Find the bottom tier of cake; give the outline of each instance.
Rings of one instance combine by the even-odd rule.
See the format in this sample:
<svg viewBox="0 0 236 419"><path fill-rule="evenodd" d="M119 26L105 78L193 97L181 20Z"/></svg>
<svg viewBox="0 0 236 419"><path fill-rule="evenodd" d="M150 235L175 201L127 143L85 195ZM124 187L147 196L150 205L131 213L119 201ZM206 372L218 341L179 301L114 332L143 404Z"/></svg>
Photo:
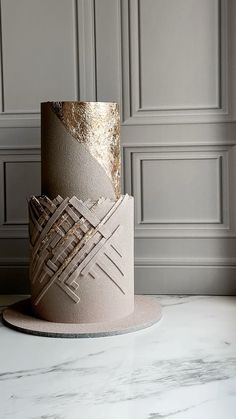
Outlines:
<svg viewBox="0 0 236 419"><path fill-rule="evenodd" d="M115 201L101 197L98 201L87 200L82 202L76 196L63 198L58 196L51 201L47 196L31 197L29 204L29 226L31 249L30 276L31 288L31 306L35 315L39 318L52 322L63 323L86 323L109 322L120 319L133 313L134 307L133 243L133 198L125 194Z"/></svg>

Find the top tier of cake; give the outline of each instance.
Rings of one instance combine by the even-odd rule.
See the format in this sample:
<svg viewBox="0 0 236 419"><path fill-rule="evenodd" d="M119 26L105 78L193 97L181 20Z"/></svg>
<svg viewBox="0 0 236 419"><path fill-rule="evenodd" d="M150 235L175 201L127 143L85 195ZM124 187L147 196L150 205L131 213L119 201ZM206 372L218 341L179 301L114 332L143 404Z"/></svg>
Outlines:
<svg viewBox="0 0 236 419"><path fill-rule="evenodd" d="M66 197L76 196L80 199L98 199L102 196L107 198L118 199L120 195L120 122L118 105L114 103L98 102L70 102L46 102L41 104L41 145L42 167L42 193L52 199L59 195Z"/></svg>

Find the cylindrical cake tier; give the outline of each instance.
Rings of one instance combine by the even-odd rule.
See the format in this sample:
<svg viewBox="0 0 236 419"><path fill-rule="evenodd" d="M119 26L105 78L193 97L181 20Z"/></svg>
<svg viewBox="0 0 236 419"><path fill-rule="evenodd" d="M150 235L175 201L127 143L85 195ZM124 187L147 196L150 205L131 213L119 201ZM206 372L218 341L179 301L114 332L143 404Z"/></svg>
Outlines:
<svg viewBox="0 0 236 419"><path fill-rule="evenodd" d="M134 310L133 247L133 198L125 194L117 200L102 198L96 201L92 200L81 201L77 196L63 198L58 196L52 200L45 196L31 198L29 203L31 255L30 271L31 287L32 294L31 303L34 313L40 318L48 321L62 323L84 323L111 322L131 314Z"/></svg>
<svg viewBox="0 0 236 419"><path fill-rule="evenodd" d="M41 104L41 144L42 166L42 194L54 199L57 195L73 197L74 195L83 200L90 199L97 200L102 196L107 198L118 199L120 195L120 123L118 105L114 103L96 102L47 102Z"/></svg>

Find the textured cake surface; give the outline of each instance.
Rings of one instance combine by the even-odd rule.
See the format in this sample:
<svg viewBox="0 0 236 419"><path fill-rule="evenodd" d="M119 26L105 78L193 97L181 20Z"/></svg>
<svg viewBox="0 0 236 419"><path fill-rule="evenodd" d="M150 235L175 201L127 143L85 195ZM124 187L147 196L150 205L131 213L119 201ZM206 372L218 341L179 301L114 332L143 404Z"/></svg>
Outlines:
<svg viewBox="0 0 236 419"><path fill-rule="evenodd" d="M133 256L132 249L133 199L126 194L115 201L103 198L96 201L88 200L84 202L75 197L63 199L60 195L52 201L47 196L32 197L29 203L30 219L31 256L30 273L32 293L32 305L36 313L42 318L53 321L75 322L79 320L88 322L115 319L131 313L133 309L133 271L132 266ZM92 305L92 311L88 303L90 301ZM60 306L56 305L59 298Z"/></svg>
<svg viewBox="0 0 236 419"><path fill-rule="evenodd" d="M82 143L103 168L112 182L117 198L120 196L120 131L118 106L116 103L78 102L52 102L52 108L69 133L79 142Z"/></svg>
<svg viewBox="0 0 236 419"><path fill-rule="evenodd" d="M134 309L133 248L133 198L127 195L121 195L120 182L120 121L118 107L116 103L82 102L47 102L41 104L41 139L42 195L38 197L32 196L29 203L29 226L31 249L30 274L31 288L31 306L36 316L47 321L62 323L89 323L110 322L131 315Z"/></svg>
<svg viewBox="0 0 236 419"><path fill-rule="evenodd" d="M76 102L46 102L41 105L41 141L42 163L42 193L53 199L59 194L63 196L76 196L82 199L97 199L101 196L118 199L121 193L120 182L120 121L117 103Z"/></svg>

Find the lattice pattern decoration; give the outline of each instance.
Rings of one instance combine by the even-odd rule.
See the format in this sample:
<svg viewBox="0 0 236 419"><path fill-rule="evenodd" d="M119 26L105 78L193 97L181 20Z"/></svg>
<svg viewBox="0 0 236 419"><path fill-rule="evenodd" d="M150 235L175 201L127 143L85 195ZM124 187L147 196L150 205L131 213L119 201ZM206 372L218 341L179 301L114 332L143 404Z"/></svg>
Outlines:
<svg viewBox="0 0 236 419"><path fill-rule="evenodd" d="M52 200L45 196L31 197L29 204L29 214L30 222L29 226L31 249L32 255L30 269L30 277L33 284L37 282L38 293L32 304L37 305L53 284L58 286L76 303L80 302L79 291L79 278L83 276L93 278L103 275L107 276L121 292L125 294L124 270L121 245L119 245L121 227L116 213L127 201L129 195L124 195L114 202L109 199L102 198L97 201L88 200L84 202L75 197L62 199L61 195Z"/></svg>

